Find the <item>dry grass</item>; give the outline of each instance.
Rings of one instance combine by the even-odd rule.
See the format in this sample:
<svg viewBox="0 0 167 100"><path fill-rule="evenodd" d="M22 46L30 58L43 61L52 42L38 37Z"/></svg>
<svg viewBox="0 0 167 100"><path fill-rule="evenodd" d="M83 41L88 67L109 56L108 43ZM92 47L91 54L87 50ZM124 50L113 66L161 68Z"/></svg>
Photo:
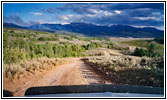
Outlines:
<svg viewBox="0 0 167 100"><path fill-rule="evenodd" d="M114 56L123 55L117 50L110 49L104 48L95 48L97 49L87 50L88 51L84 52L84 55L90 55L95 56L100 55L101 56L105 56L116 55Z"/></svg>
<svg viewBox="0 0 167 100"><path fill-rule="evenodd" d="M9 79L17 78L21 77L25 72L29 72L33 74L36 72L34 71L43 70L49 70L53 68L54 67L65 64L65 63L69 63L70 61L66 59L50 58L38 58L30 60L29 60L25 62L22 61L22 62L15 64L3 64L3 77L6 78L11 78Z"/></svg>
<svg viewBox="0 0 167 100"><path fill-rule="evenodd" d="M86 62L87 62L91 65L96 67L97 69L106 74L106 77L110 77L109 78L113 83L118 84L124 84L135 85L154 86L163 87L164 81L163 83L164 73L164 67L163 62L164 64L163 58L149 58L143 57L125 56L94 56L96 57L92 57L86 58Z"/></svg>

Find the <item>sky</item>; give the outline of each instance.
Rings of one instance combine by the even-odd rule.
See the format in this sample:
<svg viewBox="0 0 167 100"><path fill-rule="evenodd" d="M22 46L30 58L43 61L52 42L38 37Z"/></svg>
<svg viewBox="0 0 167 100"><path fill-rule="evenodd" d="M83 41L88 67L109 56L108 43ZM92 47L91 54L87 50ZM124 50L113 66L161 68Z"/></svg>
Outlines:
<svg viewBox="0 0 167 100"><path fill-rule="evenodd" d="M68 24L73 22L77 22L90 23L98 25L106 25L108 26L120 24L123 25L130 25L136 27L154 27L161 30L164 30L164 4L162 3L3 3L3 22L7 23L11 23L23 26L29 26L37 24L45 24L43 23L56 24L58 23L63 24Z"/></svg>

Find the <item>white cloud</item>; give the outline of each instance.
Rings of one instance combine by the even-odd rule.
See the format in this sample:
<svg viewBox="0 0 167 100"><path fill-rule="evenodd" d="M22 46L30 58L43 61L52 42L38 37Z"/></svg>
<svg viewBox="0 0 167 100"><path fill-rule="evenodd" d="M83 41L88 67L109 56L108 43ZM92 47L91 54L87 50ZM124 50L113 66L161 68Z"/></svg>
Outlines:
<svg viewBox="0 0 167 100"><path fill-rule="evenodd" d="M153 17L134 17L135 19L144 20L154 20L158 21L162 19L161 18Z"/></svg>
<svg viewBox="0 0 167 100"><path fill-rule="evenodd" d="M71 24L67 22L64 22L59 24L65 25L66 24Z"/></svg>
<svg viewBox="0 0 167 100"><path fill-rule="evenodd" d="M114 14L106 10L101 10L93 9L89 9L89 11L90 11L95 14L87 14L87 16L92 17L101 16L105 16L103 15L107 16L110 16Z"/></svg>
<svg viewBox="0 0 167 100"><path fill-rule="evenodd" d="M120 14L122 12L120 10L116 10L114 11L116 14Z"/></svg>
<svg viewBox="0 0 167 100"><path fill-rule="evenodd" d="M68 15L61 16L61 19L65 20L69 20L75 16L70 14Z"/></svg>
<svg viewBox="0 0 167 100"><path fill-rule="evenodd" d="M96 14L97 14L101 12L101 10L94 9L90 9L88 10Z"/></svg>
<svg viewBox="0 0 167 100"><path fill-rule="evenodd" d="M71 22L82 19L81 17L84 17L81 15L77 15L67 14L69 15L58 16L57 18L60 20L67 22Z"/></svg>
<svg viewBox="0 0 167 100"><path fill-rule="evenodd" d="M32 12L33 16L34 15L40 16L44 14L42 13L36 12Z"/></svg>
<svg viewBox="0 0 167 100"><path fill-rule="evenodd" d="M97 15L93 14L95 15L91 14L85 14L89 17L95 17Z"/></svg>
<svg viewBox="0 0 167 100"><path fill-rule="evenodd" d="M113 14L113 13L106 11L104 11L104 15L108 16L112 16Z"/></svg>
<svg viewBox="0 0 167 100"><path fill-rule="evenodd" d="M134 27L139 28L150 27L155 28L160 30L164 30L164 26L143 26L131 25Z"/></svg>
<svg viewBox="0 0 167 100"><path fill-rule="evenodd" d="M159 12L152 12L152 16L153 15L161 16L161 13Z"/></svg>
<svg viewBox="0 0 167 100"><path fill-rule="evenodd" d="M41 24L60 24L64 25L67 24L71 24L67 22L63 22L55 21L53 22L44 22Z"/></svg>

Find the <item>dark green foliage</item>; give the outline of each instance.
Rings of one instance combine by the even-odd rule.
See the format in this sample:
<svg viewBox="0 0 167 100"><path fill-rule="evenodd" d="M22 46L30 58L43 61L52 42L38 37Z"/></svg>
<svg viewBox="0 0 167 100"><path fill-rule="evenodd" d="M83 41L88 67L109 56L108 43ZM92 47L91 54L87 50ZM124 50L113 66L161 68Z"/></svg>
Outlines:
<svg viewBox="0 0 167 100"><path fill-rule="evenodd" d="M37 39L40 41L58 41L59 39L55 37L41 37Z"/></svg>
<svg viewBox="0 0 167 100"><path fill-rule="evenodd" d="M153 40L134 40L130 41L125 41L121 43L123 43L134 46L138 47L142 48L141 49L138 48L137 47L134 53L134 55L139 56L146 56L150 57L163 56L164 52L164 45L162 44L160 44L156 42ZM146 49L142 49L143 48L144 48Z"/></svg>
<svg viewBox="0 0 167 100"><path fill-rule="evenodd" d="M14 33L14 30L10 30L10 33Z"/></svg>
<svg viewBox="0 0 167 100"><path fill-rule="evenodd" d="M153 42L147 47L148 51L149 52L151 57L159 56L163 56L163 50L162 46L161 46L154 42Z"/></svg>
<svg viewBox="0 0 167 100"><path fill-rule="evenodd" d="M140 56L140 57L144 56L148 56L149 54L149 52L148 51L141 48L139 49L140 48L136 48L134 52L135 57L136 56Z"/></svg>
<svg viewBox="0 0 167 100"><path fill-rule="evenodd" d="M82 52L86 51L85 50L82 46L78 45L70 44L65 44L65 46L58 45L54 45L53 48L54 53L56 57L73 57L82 56Z"/></svg>
<svg viewBox="0 0 167 100"><path fill-rule="evenodd" d="M3 35L3 62L9 64L19 62L19 61L29 59L41 57L49 57L47 58L58 57L60 58L65 57L74 57L85 56L81 53L84 52L86 50L95 49L93 48L98 48L102 47L101 43L96 43L92 42L89 44L85 46L82 46L77 44L73 44L68 42L61 42L58 44L48 44L50 43L43 44L39 44L38 41L58 41L58 34L54 34L56 35L54 37L52 33L50 37L41 37L37 38L37 35L40 34L51 34L46 32L42 32L30 31L31 30L25 31L19 31L22 33L15 33L16 31L14 33L14 29L9 29L13 31L10 31L4 30ZM94 40L101 40L101 38L96 38L90 37L86 38L82 38L78 36L74 35L70 35L68 36L64 36L64 38L68 40L72 40L73 38L77 39ZM108 44L111 46L112 46L112 44ZM8 38L9 37L11 38Z"/></svg>
<svg viewBox="0 0 167 100"><path fill-rule="evenodd" d="M163 37L161 38L156 38L153 40L161 44L164 44L164 38Z"/></svg>
<svg viewBox="0 0 167 100"><path fill-rule="evenodd" d="M82 46L87 50L98 48L102 47L103 46L99 43L94 43L92 42L86 46Z"/></svg>
<svg viewBox="0 0 167 100"><path fill-rule="evenodd" d="M17 36L18 34L16 33L15 32L13 36L15 37L11 42L8 37L8 32L6 31L4 31L3 36L3 59L4 63L10 64L12 63L16 63L22 60L30 59L40 57L46 57L50 58L55 57L74 57L83 56L82 52L86 51L84 50L86 49L82 46L69 43L65 42L60 43L61 45L45 43L47 44L38 44L35 38L31 37L26 39L21 37L22 36ZM44 40L51 41L49 40L54 40L54 41L58 39L59 38L51 37L41 37L38 39L42 41Z"/></svg>
<svg viewBox="0 0 167 100"><path fill-rule="evenodd" d="M160 48L162 47L157 44L153 42L147 47L147 49L146 50L141 48L140 49L138 48L135 49L134 54L136 56L145 56L152 57L163 56L163 49Z"/></svg>

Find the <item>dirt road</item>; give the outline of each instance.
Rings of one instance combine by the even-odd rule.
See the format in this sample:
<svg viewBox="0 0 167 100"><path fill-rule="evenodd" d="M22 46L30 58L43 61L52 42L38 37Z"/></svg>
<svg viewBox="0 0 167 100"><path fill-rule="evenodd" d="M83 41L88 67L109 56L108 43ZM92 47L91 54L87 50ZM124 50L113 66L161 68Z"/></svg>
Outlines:
<svg viewBox="0 0 167 100"><path fill-rule="evenodd" d="M13 92L14 96L23 96L27 88L37 86L49 86L66 85L77 85L88 84L105 83L107 84L111 82L106 81L102 75L97 74L97 73L93 68L86 64L79 58L71 58L69 59L73 61L70 63L59 66L56 67L50 70L44 71L38 71L34 73L36 74L29 74L25 77L17 80L12 81L10 80L4 80L3 84L3 88L12 92Z"/></svg>

